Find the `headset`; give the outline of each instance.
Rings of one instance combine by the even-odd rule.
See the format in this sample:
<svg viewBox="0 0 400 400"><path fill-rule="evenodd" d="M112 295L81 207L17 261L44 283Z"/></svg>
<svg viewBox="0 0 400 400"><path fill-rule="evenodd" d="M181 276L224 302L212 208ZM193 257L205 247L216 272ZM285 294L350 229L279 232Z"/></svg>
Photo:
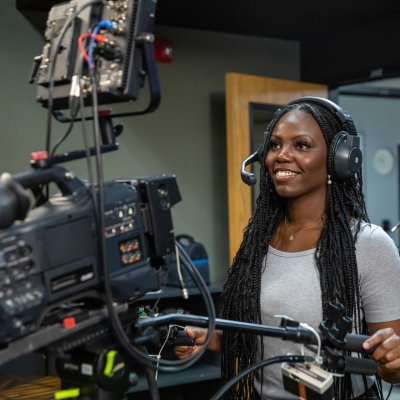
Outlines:
<svg viewBox="0 0 400 400"><path fill-rule="evenodd" d="M337 118L341 124L342 128L334 137L330 146L328 153L328 171L334 181L344 181L353 177L361 168L363 156L360 147L360 138L356 133L353 120L349 114L336 104L330 100L323 98L311 96L306 96L294 100L286 104L289 106L294 104L311 103L319 105L327 110ZM245 167L257 161L263 163L263 144L249 157L243 161L241 169L241 179L248 185L254 185L257 181L255 174L246 172ZM354 132L348 132L348 127L353 128Z"/></svg>

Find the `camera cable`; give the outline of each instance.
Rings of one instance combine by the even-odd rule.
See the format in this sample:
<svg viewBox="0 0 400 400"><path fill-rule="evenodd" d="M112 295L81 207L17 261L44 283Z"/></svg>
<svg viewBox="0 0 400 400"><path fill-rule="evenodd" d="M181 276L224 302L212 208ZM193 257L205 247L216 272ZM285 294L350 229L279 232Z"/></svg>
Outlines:
<svg viewBox="0 0 400 400"><path fill-rule="evenodd" d="M88 7L94 4L104 4L105 0L90 0L83 4L72 12L66 21L58 35L58 39L55 45L54 50L50 64L49 82L48 93L48 106L47 121L46 144L46 151L50 153L51 139L51 126L53 107L53 95L55 82L54 81L57 59L59 52L60 54L61 46L62 42L70 26L77 16L82 12Z"/></svg>
<svg viewBox="0 0 400 400"><path fill-rule="evenodd" d="M205 299L207 310L207 315L209 316L208 335L204 346L198 353L188 360L159 360L155 361L145 354L132 344L125 332L119 317L114 308L113 297L111 289L110 279L107 262L106 247L104 233L105 226L104 215L104 186L103 188L104 177L101 152L100 151L100 130L98 118L98 107L96 78L94 69L89 70L93 88L92 93L94 132L96 152L96 164L98 191L98 210L97 214L98 220L98 235L100 242L100 248L101 264L103 268L104 284L106 303L112 327L119 343L124 349L134 360L139 362L148 367L166 372L177 372L187 368L199 360L206 350L207 345L211 339L212 333L214 329L216 316L214 307L210 293L199 273L184 250L178 242L177 245L183 255L184 265L186 265L190 274L200 289Z"/></svg>

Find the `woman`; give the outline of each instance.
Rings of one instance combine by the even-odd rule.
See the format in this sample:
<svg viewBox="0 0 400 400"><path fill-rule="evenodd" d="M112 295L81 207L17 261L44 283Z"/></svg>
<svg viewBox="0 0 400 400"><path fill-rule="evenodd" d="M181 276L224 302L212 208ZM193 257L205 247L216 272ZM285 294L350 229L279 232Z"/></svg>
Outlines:
<svg viewBox="0 0 400 400"><path fill-rule="evenodd" d="M346 314L353 318L353 332L373 335L364 344L365 349L377 346L372 356L378 363L378 376L391 383L400 382L400 264L398 249L382 229L369 223L363 197L359 149L355 147L352 161L355 173L341 173L340 153L345 140L356 138L356 129L350 117L334 103L318 98L303 98L277 111L266 132L260 178L260 192L253 217L245 230L243 240L235 258L223 291L221 313L223 318L277 326L284 315L317 328L325 313L329 302L336 301L344 305ZM216 332L209 347L215 350L222 350L222 374L227 380L258 360L285 354L300 354L300 345L278 339L228 332ZM267 367L260 373L240 382L229 395L230 399L256 398L289 400L299 398L283 390L280 366ZM336 379L335 388L336 400L374 398L373 381L357 376ZM201 346L205 333L188 327L188 333L196 338L196 344ZM176 348L176 352L181 358L198 349Z"/></svg>

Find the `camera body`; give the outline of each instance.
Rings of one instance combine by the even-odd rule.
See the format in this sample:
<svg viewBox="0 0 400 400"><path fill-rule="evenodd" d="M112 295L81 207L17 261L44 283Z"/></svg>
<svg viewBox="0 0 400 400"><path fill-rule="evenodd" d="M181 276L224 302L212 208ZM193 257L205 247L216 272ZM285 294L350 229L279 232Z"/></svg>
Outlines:
<svg viewBox="0 0 400 400"><path fill-rule="evenodd" d="M109 280L114 299L123 302L151 291L157 291L165 278L165 271L162 258L174 250L174 238L171 211L171 207L181 200L175 177L164 175L153 177L111 181L104 184L104 232L99 233L98 215L95 205L98 191L74 175L65 167L53 167L47 171L33 170L14 178L16 182L26 188L35 189L42 183L41 175L56 182L60 191L43 204L31 210L23 221L17 221L11 226L0 231L0 344L5 344L37 330L52 309L71 302L78 302L84 299L102 296L103 268L99 234L105 235L105 249ZM0 204L9 202L10 198L0 191Z"/></svg>

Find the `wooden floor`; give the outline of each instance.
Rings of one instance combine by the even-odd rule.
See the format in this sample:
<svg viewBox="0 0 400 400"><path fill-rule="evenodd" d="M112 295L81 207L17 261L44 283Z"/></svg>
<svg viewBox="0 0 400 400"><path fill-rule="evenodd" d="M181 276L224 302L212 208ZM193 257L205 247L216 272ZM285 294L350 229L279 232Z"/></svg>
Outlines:
<svg viewBox="0 0 400 400"><path fill-rule="evenodd" d="M54 399L54 394L60 387L60 382L58 378L49 376L35 377L26 377L22 378L14 376L8 376L0 375L0 400L7 400L13 399L24 400L47 400Z"/></svg>
<svg viewBox="0 0 400 400"><path fill-rule="evenodd" d="M54 393L61 388L59 378L47 376L27 378L27 377L22 378L14 376L10 376L0 375L0 400L54 400ZM167 399L180 400L186 398L186 395L182 393L178 395L175 393L164 393L162 398ZM395 385L388 400L400 400L400 385ZM143 398L147 400L148 396L142 397L137 394L133 394L127 399L140 400ZM384 383L384 398L386 399L391 385ZM174 389L177 390L177 388L168 389L170 390ZM198 398L204 398L204 395Z"/></svg>

